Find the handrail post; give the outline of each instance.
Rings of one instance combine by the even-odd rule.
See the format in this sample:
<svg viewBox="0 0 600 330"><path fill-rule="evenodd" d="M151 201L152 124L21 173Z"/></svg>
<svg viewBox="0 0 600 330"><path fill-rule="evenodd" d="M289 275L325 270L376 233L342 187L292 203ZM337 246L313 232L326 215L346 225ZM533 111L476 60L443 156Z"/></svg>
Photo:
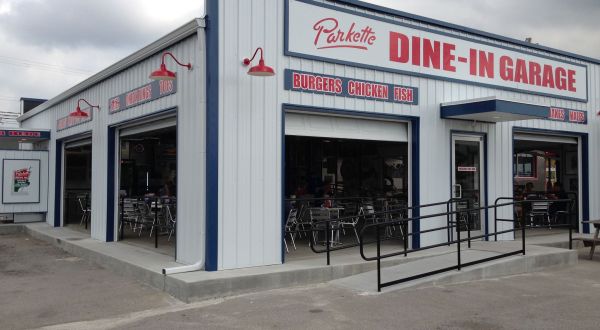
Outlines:
<svg viewBox="0 0 600 330"><path fill-rule="evenodd" d="M471 228L470 224L471 224L470 220L471 216L471 212L469 211L471 208L471 201L469 198L467 201L467 207L466 218L467 236L468 247L470 250L471 246Z"/></svg>
<svg viewBox="0 0 600 330"><path fill-rule="evenodd" d="M494 204L494 238L496 242L498 240L497 235L498 230L497 227L497 199Z"/></svg>
<svg viewBox="0 0 600 330"><path fill-rule="evenodd" d="M329 221L326 221L325 235L326 237L326 247L327 263L328 267L330 264L330 242L329 231L330 225Z"/></svg>
<svg viewBox="0 0 600 330"><path fill-rule="evenodd" d="M404 250L404 256L407 257L408 241L408 222L404 222L401 226L404 236L403 240Z"/></svg>
<svg viewBox="0 0 600 330"><path fill-rule="evenodd" d="M89 215L87 211L88 207L88 194L86 194L85 197L85 203L84 207L85 217L85 227L86 231L88 229L88 225Z"/></svg>
<svg viewBox="0 0 600 330"><path fill-rule="evenodd" d="M377 253L377 288L378 292L381 292L381 255L380 244L381 246L380 237L380 231L379 224L378 224L374 227L376 227L376 231Z"/></svg>
<svg viewBox="0 0 600 330"><path fill-rule="evenodd" d="M523 250L522 254L525 255L526 253L526 241L525 236L526 232L525 219L523 216L521 223L522 237L522 250Z"/></svg>
<svg viewBox="0 0 600 330"><path fill-rule="evenodd" d="M448 246L450 246L451 238L451 232L452 230L450 224L450 216L451 218L450 211L450 205L451 201L450 199L447 203L447 238Z"/></svg>
<svg viewBox="0 0 600 330"><path fill-rule="evenodd" d="M121 196L121 201L120 206L121 204L120 217L120 231L121 229L120 236L120 240L122 241L124 237L124 233L125 225L123 221L124 221L124 196Z"/></svg>
<svg viewBox="0 0 600 330"><path fill-rule="evenodd" d="M459 272L461 269L461 248L460 243L461 245L460 229L460 225L459 220L457 220L456 225L457 231L456 229L457 235L457 265Z"/></svg>
<svg viewBox="0 0 600 330"><path fill-rule="evenodd" d="M158 248L158 198L155 198L155 214L154 225L155 243L155 248Z"/></svg>

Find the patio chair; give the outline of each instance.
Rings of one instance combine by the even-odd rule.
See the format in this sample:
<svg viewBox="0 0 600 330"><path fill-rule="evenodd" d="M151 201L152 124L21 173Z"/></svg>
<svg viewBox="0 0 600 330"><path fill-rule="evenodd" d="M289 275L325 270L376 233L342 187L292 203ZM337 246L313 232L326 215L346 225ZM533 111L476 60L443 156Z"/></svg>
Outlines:
<svg viewBox="0 0 600 330"><path fill-rule="evenodd" d="M292 208L294 209L291 209L286 220L285 227L284 237L283 239L285 246L286 250L289 254L289 250L286 239L286 235L289 235L293 246L295 251L296 249L295 240L295 236L297 232L298 223L297 221L297 217L298 211L296 208Z"/></svg>
<svg viewBox="0 0 600 330"><path fill-rule="evenodd" d="M83 204L86 202L87 202L87 198L83 197L78 197L78 204L79 204L82 215L81 219L80 224L81 225L88 222L91 212L91 208L90 208L86 205Z"/></svg>
<svg viewBox="0 0 600 330"><path fill-rule="evenodd" d="M173 204L167 204L164 209L165 209L166 224L169 233L167 242L171 240L170 239L176 228L176 215L174 211L175 207Z"/></svg>
<svg viewBox="0 0 600 330"><path fill-rule="evenodd" d="M311 223L311 227L313 236L313 243L317 246L318 238L318 233L321 231L325 232L325 236L326 235L330 234L326 232L326 221L331 219L330 210L326 208L310 208L309 211ZM331 237L330 241L330 245L333 246L333 244L337 242L336 237L339 238L339 222L335 221L331 221L330 224Z"/></svg>
<svg viewBox="0 0 600 330"><path fill-rule="evenodd" d="M550 227L551 223L550 221L549 206L549 202L532 202L531 210L529 214L530 225L533 226L535 225L535 219L542 219L539 223L540 226L543 225L543 220L545 220Z"/></svg>

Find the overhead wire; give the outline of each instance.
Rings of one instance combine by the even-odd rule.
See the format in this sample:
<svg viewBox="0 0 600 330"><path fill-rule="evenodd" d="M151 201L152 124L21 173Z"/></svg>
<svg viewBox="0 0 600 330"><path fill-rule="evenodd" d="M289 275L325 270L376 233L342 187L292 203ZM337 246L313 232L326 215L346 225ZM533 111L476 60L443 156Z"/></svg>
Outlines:
<svg viewBox="0 0 600 330"><path fill-rule="evenodd" d="M54 64L35 61L16 58L5 56L0 56L0 63L17 66L29 68L33 67L42 70L63 73L67 74L82 75L88 75L94 72L90 70L76 68L72 68Z"/></svg>

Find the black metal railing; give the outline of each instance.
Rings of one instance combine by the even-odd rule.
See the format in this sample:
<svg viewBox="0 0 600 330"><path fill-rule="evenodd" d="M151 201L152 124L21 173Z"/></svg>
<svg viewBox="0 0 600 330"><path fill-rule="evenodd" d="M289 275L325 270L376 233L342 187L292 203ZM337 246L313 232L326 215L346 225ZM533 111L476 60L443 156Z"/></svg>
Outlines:
<svg viewBox="0 0 600 330"><path fill-rule="evenodd" d="M453 270L460 270L465 267L502 258L519 254L526 255L526 224L522 223L519 230L515 225L512 229L497 231L497 221L509 221L514 223L518 220L497 218L497 208L510 206L514 208L515 204L522 203L549 202L549 200L539 200L513 201L505 203L499 203L499 201L507 198L499 198L493 206L469 207L452 211L448 205L447 212L437 213L387 222L370 224L363 227L360 236L360 254L365 261L377 261L377 285L378 291L385 287ZM413 249L381 254L381 231L388 226L441 217L447 217L447 222L446 226L415 232L407 233L407 237L411 235L419 235L425 233L443 230L452 231L456 228L457 239ZM433 270L415 275L386 282L381 282L381 261L384 259L439 247L452 245L456 243L457 255L457 261L455 265ZM493 235L496 239L499 234L513 233L520 230L522 243L521 249L504 253L494 256L468 262L462 262L461 244L467 242L470 249L472 240L487 239ZM475 236L471 236L470 216L476 212L486 211L494 208L495 223L494 232ZM363 234L370 228L374 228L376 233L376 256L365 256L363 240ZM571 243L573 225L570 223L563 226L569 228L569 248L572 248ZM461 238L461 225L465 226L467 233L467 238ZM572 203L575 201L568 199L559 199L551 202L566 203ZM569 211L564 211L567 216Z"/></svg>
<svg viewBox="0 0 600 330"><path fill-rule="evenodd" d="M448 210L455 208L457 203L464 203L469 201L468 199L458 198L454 198L447 201L413 206L405 206L398 208L391 208L381 211L374 211L368 214L354 215L350 215L337 218L299 223L299 225L305 225L309 229L301 229L297 227L292 229L284 231L284 235L305 233L319 236L324 233L325 239L322 243L324 247L319 249L315 239L309 238L309 246L314 253L320 254L326 253L326 265L331 265L331 252L367 245L375 244L379 241L384 241L402 239L404 255L408 255L408 245L409 237L425 233L446 229L446 226L408 234L409 221L402 221L397 224L398 220L393 220L394 217L399 218L406 219L410 211L419 210L419 211L434 207L444 207ZM333 230L339 230L340 223L351 221L358 218L364 224L367 219L375 221L381 224L393 223L400 228L400 235L394 235L390 234L391 230L386 231L386 236L382 238L379 234L373 239L364 239L362 236L357 243L344 243L337 246L332 246L330 232ZM345 200L350 199L359 200L368 200L368 197L355 197L351 198L338 198L338 200ZM323 198L314 198L304 200L318 201L323 200ZM447 217L447 223L452 222L449 213ZM470 226L467 226L468 232L468 236L470 236ZM421 217L410 218L416 220L421 219ZM365 224L360 231L364 233ZM441 245L450 245L448 242Z"/></svg>

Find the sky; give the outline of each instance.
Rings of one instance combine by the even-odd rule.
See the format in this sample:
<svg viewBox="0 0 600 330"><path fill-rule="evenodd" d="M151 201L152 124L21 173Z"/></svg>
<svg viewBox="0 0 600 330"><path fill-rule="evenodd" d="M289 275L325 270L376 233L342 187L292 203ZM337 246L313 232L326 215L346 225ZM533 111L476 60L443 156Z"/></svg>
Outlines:
<svg viewBox="0 0 600 330"><path fill-rule="evenodd" d="M205 2L201 0L69 0L0 0L0 111L18 111L20 97L28 97L49 99L159 38L194 18L203 16ZM523 40L530 36L534 43L600 59L600 0L369 0L369 2L407 12Z"/></svg>

